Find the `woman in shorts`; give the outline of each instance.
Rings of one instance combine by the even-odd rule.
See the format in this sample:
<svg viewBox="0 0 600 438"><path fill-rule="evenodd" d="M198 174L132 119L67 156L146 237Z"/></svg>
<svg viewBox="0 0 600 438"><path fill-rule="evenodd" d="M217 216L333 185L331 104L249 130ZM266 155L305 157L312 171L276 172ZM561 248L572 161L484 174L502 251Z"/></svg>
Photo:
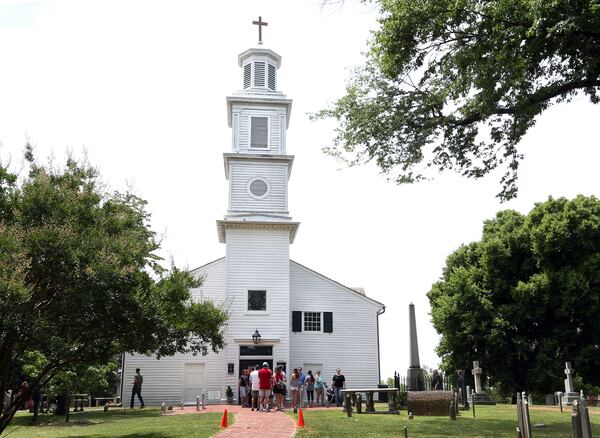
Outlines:
<svg viewBox="0 0 600 438"><path fill-rule="evenodd" d="M321 406L325 406L324 397L324 388L325 382L320 370L318 370L316 376L315 386L316 400L316 404Z"/></svg>
<svg viewBox="0 0 600 438"><path fill-rule="evenodd" d="M284 397L286 393L285 376L281 366L277 366L275 370L273 377L273 392L276 398L276 410L280 412L283 408L284 402Z"/></svg>
<svg viewBox="0 0 600 438"><path fill-rule="evenodd" d="M290 379L290 385L289 383L290 388L291 402L291 407L295 409L297 405L298 399L298 387L300 379L300 377L299 372L297 368L294 368Z"/></svg>

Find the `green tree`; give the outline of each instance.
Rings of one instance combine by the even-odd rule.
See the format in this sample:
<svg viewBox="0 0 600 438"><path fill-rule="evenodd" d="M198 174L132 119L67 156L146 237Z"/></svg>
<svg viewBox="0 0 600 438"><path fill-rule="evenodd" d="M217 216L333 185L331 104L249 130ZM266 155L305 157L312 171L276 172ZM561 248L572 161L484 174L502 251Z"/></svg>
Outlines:
<svg viewBox="0 0 600 438"><path fill-rule="evenodd" d="M133 352L162 356L185 352L206 354L209 349L216 351L224 346L222 329L227 319L226 311L209 301L192 302L190 289L200 283L188 273L174 267L163 269L155 252L159 247L149 223L144 201L130 193L107 193L94 169L69 157L63 169L37 164L28 145L25 156L28 168L20 178L0 163L0 395L10 388L18 390L18 376L29 366L36 372L28 378L30 386L45 385L59 374L108 363L115 354ZM10 406L4 406L4 397L0 397L0 424L0 433L5 429L19 405L31 395L27 391L18 395Z"/></svg>
<svg viewBox="0 0 600 438"><path fill-rule="evenodd" d="M342 159L351 165L372 162L400 183L411 183L429 177L428 168L456 171L467 177L479 178L499 166L505 170L499 197L504 200L517 196L517 168L522 157L517 147L527 130L534 125L538 115L555 103L571 100L577 93L585 93L594 104L599 103L600 71L600 4L597 0L563 1L505 0L379 0L380 14L379 27L373 34L364 67L356 71L347 87L346 95L314 117L337 119L338 129L332 146L325 148L326 152Z"/></svg>
<svg viewBox="0 0 600 438"><path fill-rule="evenodd" d="M114 396L119 380L118 370L120 365L121 355L110 358L108 362L100 364L87 364L75 363L65 368L50 380L46 382L43 388L43 392L47 394L84 393L90 394L93 396ZM16 358L15 363L18 369L22 371L25 376L38 376L41 372L48 364L46 357L38 351L34 351L28 350L22 357Z"/></svg>
<svg viewBox="0 0 600 438"><path fill-rule="evenodd" d="M441 338L437 351L448 374L458 369L470 368L473 360L479 360L492 385L498 387L504 395L512 395L517 391L546 393L563 388L564 362L570 361L583 384L599 386L600 380L596 367L600 359L600 202L597 198L580 196L572 200L551 198L539 204L526 216L512 210L500 211L493 220L485 221L481 240L461 247L448 257L441 280L433 285L428 295L432 309L432 321Z"/></svg>

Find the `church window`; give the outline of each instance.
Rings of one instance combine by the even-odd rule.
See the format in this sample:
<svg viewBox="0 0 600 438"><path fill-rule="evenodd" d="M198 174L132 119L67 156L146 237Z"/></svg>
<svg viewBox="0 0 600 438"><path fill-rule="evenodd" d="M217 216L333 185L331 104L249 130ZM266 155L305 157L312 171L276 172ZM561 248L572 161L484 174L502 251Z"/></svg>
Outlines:
<svg viewBox="0 0 600 438"><path fill-rule="evenodd" d="M269 191L269 186L267 182L263 179L259 178L254 178L256 179L251 180L248 185L248 189L251 195L255 198L261 199L267 196Z"/></svg>
<svg viewBox="0 0 600 438"><path fill-rule="evenodd" d="M244 64L244 69L243 88L245 89L250 88L251 84L251 64L249 63L245 65Z"/></svg>
<svg viewBox="0 0 600 438"><path fill-rule="evenodd" d="M265 87L265 62L255 62L254 65L255 69L254 74L254 86L257 87Z"/></svg>
<svg viewBox="0 0 600 438"><path fill-rule="evenodd" d="M319 332L321 331L321 312L304 312L304 331L308 331Z"/></svg>
<svg viewBox="0 0 600 438"><path fill-rule="evenodd" d="M251 138L251 142L250 147L253 148L266 149L268 146L268 125L269 117L250 117L251 121L250 124Z"/></svg>
<svg viewBox="0 0 600 438"><path fill-rule="evenodd" d="M248 290L248 311L267 311L266 290Z"/></svg>
<svg viewBox="0 0 600 438"><path fill-rule="evenodd" d="M270 64L268 64L268 88L271 90L275 91L276 87L275 77L276 69L274 65Z"/></svg>

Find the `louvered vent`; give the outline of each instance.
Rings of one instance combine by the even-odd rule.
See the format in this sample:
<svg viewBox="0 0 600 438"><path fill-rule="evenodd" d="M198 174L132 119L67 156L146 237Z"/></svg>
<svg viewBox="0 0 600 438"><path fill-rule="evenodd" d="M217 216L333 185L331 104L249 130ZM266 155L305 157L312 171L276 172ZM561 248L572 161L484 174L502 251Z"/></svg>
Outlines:
<svg viewBox="0 0 600 438"><path fill-rule="evenodd" d="M276 84L275 79L276 69L274 65L270 64L268 64L268 88L271 90L275 91L276 87Z"/></svg>
<svg viewBox="0 0 600 438"><path fill-rule="evenodd" d="M251 85L251 64L249 63L244 66L244 71L243 88L246 89L250 87Z"/></svg>
<svg viewBox="0 0 600 438"><path fill-rule="evenodd" d="M254 76L254 86L257 87L264 87L265 85L265 62L255 62L254 65L255 69Z"/></svg>
<svg viewBox="0 0 600 438"><path fill-rule="evenodd" d="M251 117L251 148L259 148L266 149L268 146L268 117Z"/></svg>

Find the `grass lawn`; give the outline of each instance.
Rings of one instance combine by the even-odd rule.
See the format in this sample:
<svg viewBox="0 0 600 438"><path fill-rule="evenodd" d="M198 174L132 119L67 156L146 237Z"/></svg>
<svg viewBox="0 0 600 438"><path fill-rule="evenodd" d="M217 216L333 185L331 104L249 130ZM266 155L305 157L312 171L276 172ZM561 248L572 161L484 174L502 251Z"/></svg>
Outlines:
<svg viewBox="0 0 600 438"><path fill-rule="evenodd" d="M152 408L129 410L115 409L105 414L101 408L97 409L91 408L82 413L70 413L70 423L65 423L64 417L40 416L40 423L36 426L30 425L31 414L23 412L17 414L12 423L1 437L17 438L50 437L116 437L139 438L196 437L201 438L210 437L218 431L222 413L210 413L182 415L161 416L158 408ZM228 420L231 424L234 420L233 415L229 413Z"/></svg>
<svg viewBox="0 0 600 438"><path fill-rule="evenodd" d="M358 437L362 438L369 437L404 437L404 426L408 426L408 436L412 438L466 437L514 438L517 417L516 406L506 405L477 406L474 420L471 411L462 411L456 421L452 421L447 417L416 417L412 420L408 420L406 411L402 411L400 415L354 415L350 418L338 409L319 411L303 410L306 428L297 432L296 438ZM531 424L544 423L545 427L532 427L533 438L571 438L571 407L567 408L561 415L558 409L550 409L531 407L530 412ZM600 436L600 408L590 408L593 436Z"/></svg>

